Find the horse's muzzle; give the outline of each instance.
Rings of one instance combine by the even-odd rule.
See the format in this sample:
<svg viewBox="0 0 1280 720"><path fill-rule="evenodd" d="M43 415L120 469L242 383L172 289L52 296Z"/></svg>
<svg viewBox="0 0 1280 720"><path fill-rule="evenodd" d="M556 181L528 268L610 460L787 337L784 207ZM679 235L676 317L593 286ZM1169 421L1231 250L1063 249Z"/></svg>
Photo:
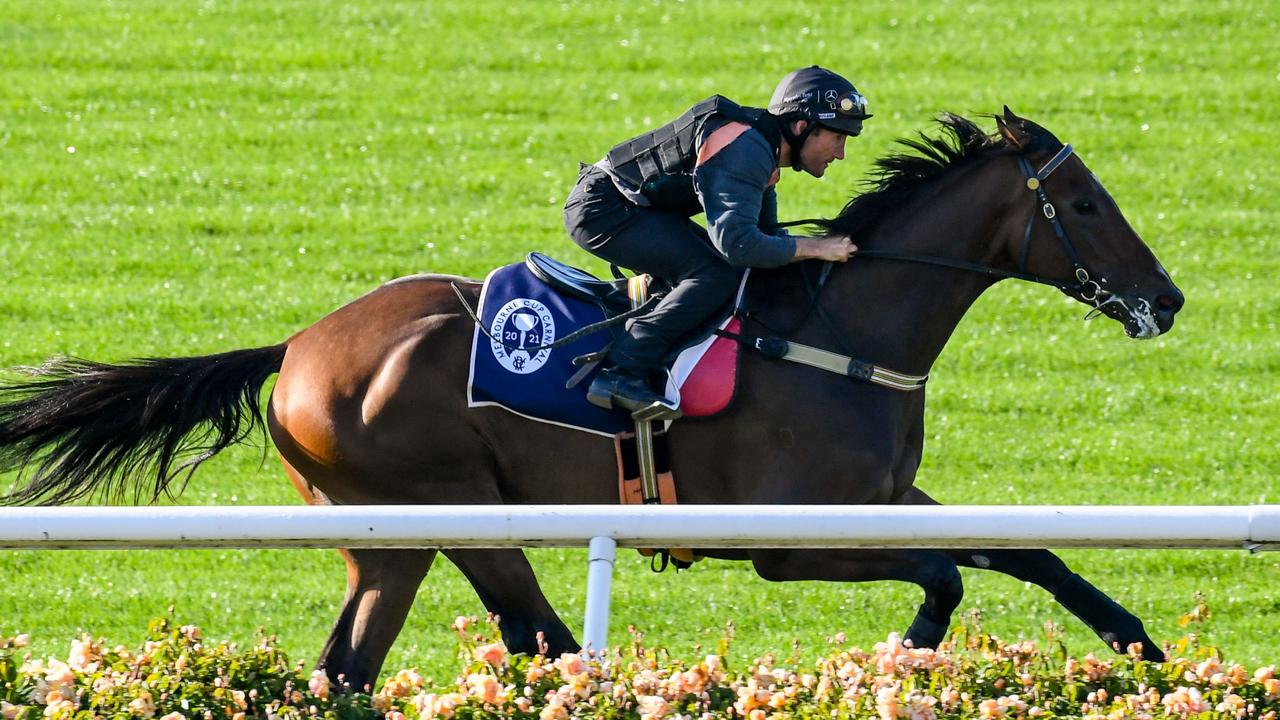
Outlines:
<svg viewBox="0 0 1280 720"><path fill-rule="evenodd" d="M1119 298L1119 303L1123 309L1117 318L1121 321L1128 336L1137 339L1147 339L1156 337L1169 331L1173 324L1176 313L1183 307L1185 300L1183 294L1170 283L1167 289L1151 298Z"/></svg>

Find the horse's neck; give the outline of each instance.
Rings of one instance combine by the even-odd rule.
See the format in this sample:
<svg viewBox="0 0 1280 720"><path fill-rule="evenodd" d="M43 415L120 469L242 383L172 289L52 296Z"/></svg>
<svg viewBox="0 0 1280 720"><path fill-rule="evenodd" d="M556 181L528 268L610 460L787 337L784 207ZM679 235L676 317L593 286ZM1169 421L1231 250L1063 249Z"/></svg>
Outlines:
<svg viewBox="0 0 1280 720"><path fill-rule="evenodd" d="M840 324L855 357L903 372L923 374L928 371L967 310L993 280L980 273L905 261L867 258L861 260L855 255L833 286L832 297L823 299ZM931 192L884 220L862 245L867 249L954 259L988 265L995 259L991 244L1006 208L993 201L988 189L993 178L982 176L997 169L978 167L945 179Z"/></svg>

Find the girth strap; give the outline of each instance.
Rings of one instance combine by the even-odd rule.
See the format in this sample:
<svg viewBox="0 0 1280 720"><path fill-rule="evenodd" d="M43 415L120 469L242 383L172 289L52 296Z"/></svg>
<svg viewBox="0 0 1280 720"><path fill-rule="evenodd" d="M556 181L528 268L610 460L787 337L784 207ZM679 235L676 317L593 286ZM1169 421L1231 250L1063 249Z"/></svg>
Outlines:
<svg viewBox="0 0 1280 720"><path fill-rule="evenodd" d="M919 376L902 373L836 353L775 337L752 336L717 330L716 334L754 349L771 358L785 360L901 391L912 391L922 389L928 380L928 375Z"/></svg>

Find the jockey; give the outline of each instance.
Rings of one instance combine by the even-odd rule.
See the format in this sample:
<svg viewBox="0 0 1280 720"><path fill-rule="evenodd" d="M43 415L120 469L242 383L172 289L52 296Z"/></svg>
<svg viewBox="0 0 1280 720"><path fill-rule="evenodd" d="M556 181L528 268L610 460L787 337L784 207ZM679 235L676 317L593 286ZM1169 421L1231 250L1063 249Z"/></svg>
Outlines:
<svg viewBox="0 0 1280 720"><path fill-rule="evenodd" d="M588 388L588 400L602 408L623 407L642 419L670 419L680 416L649 383L668 355L708 322L735 297L742 267L770 268L805 259L845 262L857 249L846 236L796 237L778 229L775 187L784 166L821 178L831 163L844 158L845 138L858 135L868 114L865 98L844 77L815 65L790 72L777 87L767 110L739 106L719 95L700 102L670 124L617 145L596 165L584 165L563 210L566 229L579 246L613 264L668 281L673 289L650 311L629 321L625 333L608 349L607 364ZM706 229L689 218L705 212Z"/></svg>

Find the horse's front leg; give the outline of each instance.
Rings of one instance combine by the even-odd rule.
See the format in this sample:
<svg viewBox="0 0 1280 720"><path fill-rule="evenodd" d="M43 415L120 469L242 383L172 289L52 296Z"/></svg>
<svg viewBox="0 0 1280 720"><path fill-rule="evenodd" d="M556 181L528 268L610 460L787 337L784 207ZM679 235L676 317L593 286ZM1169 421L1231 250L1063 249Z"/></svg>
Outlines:
<svg viewBox="0 0 1280 720"><path fill-rule="evenodd" d="M1158 644L1146 633L1142 621L1069 568L1060 558L1048 550L1002 549L959 549L944 551L957 565L999 572L1042 587L1053 595L1055 600L1081 620L1109 646L1123 654L1132 643L1141 643L1143 659L1161 662L1166 658ZM939 504L918 488L912 488L903 499L904 504L929 505Z"/></svg>
<svg viewBox="0 0 1280 720"><path fill-rule="evenodd" d="M955 562L944 553L932 550L827 550L778 549L751 551L749 555L757 572L762 578L773 581L815 580L857 582L891 580L910 582L920 586L925 591L925 598L904 638L917 647L936 647L946 636L951 615L962 599L963 589L961 577Z"/></svg>

